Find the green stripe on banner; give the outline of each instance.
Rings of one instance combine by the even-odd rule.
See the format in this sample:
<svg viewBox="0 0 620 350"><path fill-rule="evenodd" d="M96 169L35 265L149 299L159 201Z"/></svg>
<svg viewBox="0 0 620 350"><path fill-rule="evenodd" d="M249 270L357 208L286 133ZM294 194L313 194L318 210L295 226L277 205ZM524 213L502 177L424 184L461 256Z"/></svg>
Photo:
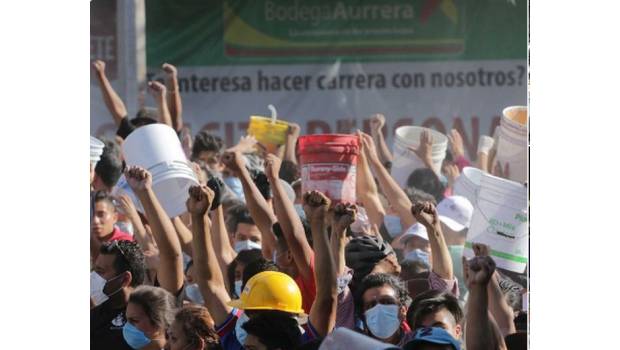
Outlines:
<svg viewBox="0 0 620 350"><path fill-rule="evenodd" d="M512 261L520 263L527 263L527 259L526 257L518 256L494 250L491 250L490 255L495 256L503 259ZM466 241L465 246L466 248L473 249L472 244L473 243L467 242Z"/></svg>

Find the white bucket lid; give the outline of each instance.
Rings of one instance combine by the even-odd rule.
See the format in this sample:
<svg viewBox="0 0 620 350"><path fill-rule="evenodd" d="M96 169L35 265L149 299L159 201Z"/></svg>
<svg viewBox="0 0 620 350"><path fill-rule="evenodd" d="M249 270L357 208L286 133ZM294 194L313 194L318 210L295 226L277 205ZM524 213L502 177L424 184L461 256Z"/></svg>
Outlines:
<svg viewBox="0 0 620 350"><path fill-rule="evenodd" d="M419 145L420 138L422 133L426 130L430 132L432 136L433 140L433 150L446 149L448 144L448 138L443 134L435 130L428 128L416 126L402 126L397 128L395 132L395 142L399 142L407 146L415 146Z"/></svg>

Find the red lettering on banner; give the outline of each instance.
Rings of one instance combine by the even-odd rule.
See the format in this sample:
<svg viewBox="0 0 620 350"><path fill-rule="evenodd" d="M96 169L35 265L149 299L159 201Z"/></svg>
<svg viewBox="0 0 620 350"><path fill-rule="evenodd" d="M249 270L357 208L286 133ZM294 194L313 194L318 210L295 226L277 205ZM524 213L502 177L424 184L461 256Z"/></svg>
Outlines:
<svg viewBox="0 0 620 350"><path fill-rule="evenodd" d="M331 129L328 123L318 120L312 120L307 123L307 134L312 135L310 134L331 133ZM315 132L318 130L316 129L321 129L320 132Z"/></svg>
<svg viewBox="0 0 620 350"><path fill-rule="evenodd" d="M500 116L493 116L491 123L490 132L489 130L488 136L494 137L493 136L494 132L496 127L499 126L500 122Z"/></svg>
<svg viewBox="0 0 620 350"><path fill-rule="evenodd" d="M398 119L394 124L392 134L393 136L395 133L396 129L402 126L407 126L414 125L414 120L413 118L405 117L404 118Z"/></svg>
<svg viewBox="0 0 620 350"><path fill-rule="evenodd" d="M422 124L423 127L432 128L433 128L441 133L445 135L446 134L445 127L442 121L438 118L433 116L425 120Z"/></svg>
<svg viewBox="0 0 620 350"><path fill-rule="evenodd" d="M234 123L232 122L228 122L224 124L225 126L225 144L228 145L234 145Z"/></svg>
<svg viewBox="0 0 620 350"><path fill-rule="evenodd" d="M210 122L205 124L204 124L200 130L201 131L205 131L209 132L210 131L219 130L220 128L220 123L218 122Z"/></svg>
<svg viewBox="0 0 620 350"><path fill-rule="evenodd" d="M336 131L338 133L345 134L349 134L352 132L356 125L356 120L352 119L342 119L336 121L336 126L337 124Z"/></svg>
<svg viewBox="0 0 620 350"><path fill-rule="evenodd" d="M249 122L245 121L243 122L239 122L238 125L238 130L240 130L244 132L245 133L249 127Z"/></svg>
<svg viewBox="0 0 620 350"><path fill-rule="evenodd" d="M480 132L479 127L479 119L477 116L473 116L470 118L471 128L471 139L465 129L462 119L459 117L454 118L453 127L461 134L463 141L464 148L469 157L472 161L477 158L477 140L478 142Z"/></svg>

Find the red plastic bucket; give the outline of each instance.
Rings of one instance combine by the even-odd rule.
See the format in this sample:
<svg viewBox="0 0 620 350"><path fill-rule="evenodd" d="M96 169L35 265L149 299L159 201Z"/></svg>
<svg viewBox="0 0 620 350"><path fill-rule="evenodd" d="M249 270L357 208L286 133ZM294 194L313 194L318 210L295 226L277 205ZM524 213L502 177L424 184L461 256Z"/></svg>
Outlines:
<svg viewBox="0 0 620 350"><path fill-rule="evenodd" d="M298 140L298 151L301 169L302 192L314 190L320 191L330 198L334 203L341 202L356 203L356 171L357 157L359 153L359 142L357 136L340 134L301 135Z"/></svg>

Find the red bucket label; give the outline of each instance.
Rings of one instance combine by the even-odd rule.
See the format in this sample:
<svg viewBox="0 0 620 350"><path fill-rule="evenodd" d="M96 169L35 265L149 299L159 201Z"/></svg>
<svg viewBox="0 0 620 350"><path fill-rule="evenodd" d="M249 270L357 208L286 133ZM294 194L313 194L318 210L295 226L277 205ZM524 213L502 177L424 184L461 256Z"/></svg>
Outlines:
<svg viewBox="0 0 620 350"><path fill-rule="evenodd" d="M320 191L333 200L336 201L355 203L356 199L355 187L356 183L356 166L339 163L313 163L303 165L301 168L302 192L314 190Z"/></svg>

